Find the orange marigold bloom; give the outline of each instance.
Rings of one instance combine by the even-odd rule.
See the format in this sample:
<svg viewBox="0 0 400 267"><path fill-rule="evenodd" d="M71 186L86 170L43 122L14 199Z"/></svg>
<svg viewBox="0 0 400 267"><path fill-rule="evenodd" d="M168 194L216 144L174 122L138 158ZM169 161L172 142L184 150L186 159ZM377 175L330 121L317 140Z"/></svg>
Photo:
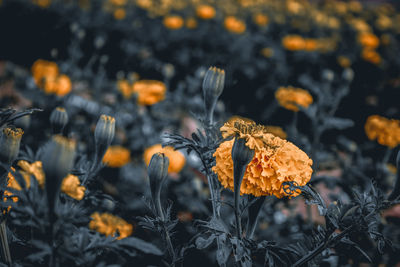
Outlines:
<svg viewBox="0 0 400 267"><path fill-rule="evenodd" d="M299 111L299 106L306 108L313 102L313 99L309 92L303 89L297 88L291 87L293 86L289 86L287 87L279 87L279 88L275 93L275 97L278 101L281 106L285 108L296 112Z"/></svg>
<svg viewBox="0 0 400 267"><path fill-rule="evenodd" d="M124 97L124 98L129 99L133 93L132 85L127 80L123 79L125 80L119 80L117 83L117 87L118 89Z"/></svg>
<svg viewBox="0 0 400 267"><path fill-rule="evenodd" d="M191 18L187 18L185 24L185 26L189 29L195 29L197 26L197 20L195 18L189 17Z"/></svg>
<svg viewBox="0 0 400 267"><path fill-rule="evenodd" d="M61 187L61 191L71 197L77 200L82 200L85 194L86 189L85 187L80 185L80 181L78 177L74 175L70 174L69 174L63 179Z"/></svg>
<svg viewBox="0 0 400 267"><path fill-rule="evenodd" d="M240 191L241 194L251 194L255 196L274 195L279 198L287 196L296 196L300 194L298 189L290 195L284 190L283 182L292 182L299 186L305 186L310 179L312 174L312 160L301 150L291 143L267 132L266 127L259 125L250 120L236 117L230 120L221 127L221 132L223 137L235 136L238 138L245 138L247 146L255 151L254 157L248 165L244 175ZM220 182L225 188L234 189L232 151L232 147L234 143L234 139L221 143L214 154L216 161L216 166L213 167L213 171L217 174Z"/></svg>
<svg viewBox="0 0 400 267"><path fill-rule="evenodd" d="M176 30L182 28L184 24L184 20L180 16L176 15L170 15L165 17L164 18L163 23L165 27L172 30Z"/></svg>
<svg viewBox="0 0 400 267"><path fill-rule="evenodd" d="M351 66L351 61L348 57L344 56L338 56L337 61L339 65L343 68L347 68Z"/></svg>
<svg viewBox="0 0 400 267"><path fill-rule="evenodd" d="M117 168L121 167L125 165L130 162L130 151L127 149L121 146L110 146L107 150L103 158L103 163L110 167Z"/></svg>
<svg viewBox="0 0 400 267"><path fill-rule="evenodd" d="M216 14L215 8L209 5L201 5L196 8L196 14L199 18L207 20L210 19L214 18Z"/></svg>
<svg viewBox="0 0 400 267"><path fill-rule="evenodd" d="M111 236L115 237L118 233L118 240L125 238L131 235L133 231L133 226L121 218L108 213L100 213L96 212L91 215L92 219L89 224L89 228L107 236Z"/></svg>
<svg viewBox="0 0 400 267"><path fill-rule="evenodd" d="M20 172L23 176L26 182L27 188L31 187L30 186L30 176L33 175L36 179L38 183L41 188L44 188L45 180L45 175L43 169L43 165L41 161L36 161L32 163L30 163L24 160L20 160L17 164L21 169Z"/></svg>
<svg viewBox="0 0 400 267"><path fill-rule="evenodd" d="M268 16L267 16L263 14L260 13L256 14L253 18L254 23L259 26L262 27L264 27L268 25L269 20Z"/></svg>
<svg viewBox="0 0 400 267"><path fill-rule="evenodd" d="M163 148L161 144L156 144L144 150L144 154L143 157L146 164L147 165L149 165L152 156L157 153L162 153L169 158L169 162L168 173L177 173L181 171L185 164L186 160L184 156L181 152L174 150L174 148L169 146L164 147Z"/></svg>
<svg viewBox="0 0 400 267"><path fill-rule="evenodd" d="M380 43L380 41L378 37L372 33L368 32L363 32L358 35L358 40L361 45L365 48L367 48L374 49L378 47Z"/></svg>
<svg viewBox="0 0 400 267"><path fill-rule="evenodd" d="M306 45L304 38L298 35L287 35L289 36L285 36L282 40L282 44L286 50L295 51L304 50Z"/></svg>
<svg viewBox="0 0 400 267"><path fill-rule="evenodd" d="M113 15L115 19L120 20L124 19L126 16L126 12L124 8L118 8L114 10Z"/></svg>
<svg viewBox="0 0 400 267"><path fill-rule="evenodd" d="M305 39L304 42L305 40L304 49L306 51L316 51L319 47L319 42L317 40L309 38L310 39Z"/></svg>
<svg viewBox="0 0 400 267"><path fill-rule="evenodd" d="M400 144L400 120L388 119L384 117L377 115L373 115L368 117L365 126L365 131L367 136L371 141L376 139L379 144L393 148Z"/></svg>
<svg viewBox="0 0 400 267"><path fill-rule="evenodd" d="M380 64L382 59L379 53L372 49L371 49L366 48L362 50L361 56L364 60L376 65Z"/></svg>
<svg viewBox="0 0 400 267"><path fill-rule="evenodd" d="M141 80L136 82L135 82L132 87L132 92L137 94L138 96L138 103L142 105L152 105L157 103L165 99L166 87L166 86L163 82L155 80Z"/></svg>
<svg viewBox="0 0 400 267"><path fill-rule="evenodd" d="M67 94L71 91L72 84L70 79L67 75L63 74L62 74L55 77L51 77L45 80L44 89L46 94L55 94L59 96L63 96Z"/></svg>
<svg viewBox="0 0 400 267"><path fill-rule="evenodd" d="M40 59L39 59L34 62L34 63L31 68L32 75L34 79L36 85L40 88L44 86L44 84L45 80L50 79L55 79L59 74L59 69L56 63Z"/></svg>
<svg viewBox="0 0 400 267"><path fill-rule="evenodd" d="M240 34L244 33L246 29L246 25L245 22L233 16L229 16L225 18L224 23L225 28L231 33Z"/></svg>

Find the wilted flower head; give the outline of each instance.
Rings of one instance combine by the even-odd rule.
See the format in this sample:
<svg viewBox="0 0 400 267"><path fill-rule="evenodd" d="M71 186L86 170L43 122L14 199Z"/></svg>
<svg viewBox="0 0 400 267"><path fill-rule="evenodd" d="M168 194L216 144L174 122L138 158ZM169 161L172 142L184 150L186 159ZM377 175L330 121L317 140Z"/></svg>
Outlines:
<svg viewBox="0 0 400 267"><path fill-rule="evenodd" d="M118 235L117 239L119 240L127 237L131 235L133 231L133 226L125 221L125 220L121 218L108 213L100 213L96 212L91 215L92 219L89 224L89 228L107 236L112 236L114 237Z"/></svg>
<svg viewBox="0 0 400 267"><path fill-rule="evenodd" d="M68 122L68 115L65 109L61 107L56 107L52 112L50 116L50 121L53 129L53 133L56 134L62 134L64 128Z"/></svg>
<svg viewBox="0 0 400 267"><path fill-rule="evenodd" d="M291 143L267 132L264 126L258 125L249 119L233 118L221 127L221 132L223 137L235 136L246 140L246 146L254 150L254 156L248 165L243 178L240 194L251 194L255 196L272 195L281 198L288 195L283 188L284 182L292 182L299 186L304 186L310 180L312 172L312 160L301 150ZM223 186L232 190L234 186L233 171L233 162L231 154L234 140L222 142L214 154L216 161L216 166L213 167L213 171L217 174L220 181ZM300 192L293 192L292 196L297 196Z"/></svg>
<svg viewBox="0 0 400 267"><path fill-rule="evenodd" d="M17 128L8 127L3 129L0 139L0 161L6 164L7 164L11 165L18 155L20 146L20 142L23 134L24 133L22 129L18 128Z"/></svg>
<svg viewBox="0 0 400 267"><path fill-rule="evenodd" d="M367 136L371 141L376 139L379 144L393 148L400 144L400 120L388 119L384 117L377 115L369 116L365 125L365 131Z"/></svg>
<svg viewBox="0 0 400 267"><path fill-rule="evenodd" d="M71 197L77 200L82 200L85 194L86 189L85 187L80 185L80 181L78 177L74 175L70 174L69 174L63 179L61 187L61 191Z"/></svg>
<svg viewBox="0 0 400 267"><path fill-rule="evenodd" d="M107 150L103 158L103 163L110 167L117 168L121 167L125 165L130 162L130 152L128 149L121 146L110 146Z"/></svg>
<svg viewBox="0 0 400 267"><path fill-rule="evenodd" d="M169 164L168 173L177 173L181 171L185 164L186 160L184 156L181 152L174 150L174 148L169 146L164 147L163 148L161 144L156 144L144 150L144 154L143 157L146 164L147 166L150 162L150 161L154 154L158 153L162 153L166 155L165 156L169 158Z"/></svg>
<svg viewBox="0 0 400 267"><path fill-rule="evenodd" d="M286 87L279 87L277 91L275 93L275 97L280 105L285 108L296 112L299 111L299 106L306 108L313 102L313 99L309 92L303 89L297 88L291 87L293 86L290 86Z"/></svg>

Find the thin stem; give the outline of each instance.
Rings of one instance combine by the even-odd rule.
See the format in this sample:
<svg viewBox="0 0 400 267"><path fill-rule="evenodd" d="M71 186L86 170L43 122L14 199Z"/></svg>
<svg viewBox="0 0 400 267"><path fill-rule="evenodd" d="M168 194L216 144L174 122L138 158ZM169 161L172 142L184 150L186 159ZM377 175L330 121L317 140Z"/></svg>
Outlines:
<svg viewBox="0 0 400 267"><path fill-rule="evenodd" d="M9 248L7 234L6 221L4 220L0 225L0 234L2 249L2 255L4 260L7 264L11 266L12 262L11 256Z"/></svg>
<svg viewBox="0 0 400 267"><path fill-rule="evenodd" d="M166 242L168 251L170 255L172 261L171 266L175 266L176 257L175 253L170 236L168 231L165 225L166 224L163 224L163 228L165 241Z"/></svg>
<svg viewBox="0 0 400 267"><path fill-rule="evenodd" d="M235 160L234 163L234 199L235 215L236 225L237 237L242 240L241 229L241 217L239 213L240 189L243 178L247 165L240 165L235 163Z"/></svg>

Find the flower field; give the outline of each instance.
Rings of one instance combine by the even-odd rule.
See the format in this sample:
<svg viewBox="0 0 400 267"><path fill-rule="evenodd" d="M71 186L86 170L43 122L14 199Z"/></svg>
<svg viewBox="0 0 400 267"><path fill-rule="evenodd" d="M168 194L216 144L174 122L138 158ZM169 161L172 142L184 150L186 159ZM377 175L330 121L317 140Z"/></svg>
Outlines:
<svg viewBox="0 0 400 267"><path fill-rule="evenodd" d="M400 4L396 1L322 0L0 0L0 194L0 266L358 266L400 266L400 31Z"/></svg>

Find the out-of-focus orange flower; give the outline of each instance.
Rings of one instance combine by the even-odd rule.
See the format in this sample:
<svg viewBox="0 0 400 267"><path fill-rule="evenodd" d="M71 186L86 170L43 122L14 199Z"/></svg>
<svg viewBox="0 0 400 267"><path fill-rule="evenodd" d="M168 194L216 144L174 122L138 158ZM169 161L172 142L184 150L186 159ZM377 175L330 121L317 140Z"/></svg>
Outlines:
<svg viewBox="0 0 400 267"><path fill-rule="evenodd" d="M267 16L263 14L259 13L253 16L253 20L255 24L261 27L264 27L268 25L269 20L268 16Z"/></svg>
<svg viewBox="0 0 400 267"><path fill-rule="evenodd" d="M163 148L161 144L155 144L144 151L143 157L146 164L148 166L150 162L152 156L157 153L162 153L166 156L168 157L169 161L168 173L178 173L181 171L185 164L186 160L184 156L181 152L174 150L174 148L169 146L164 147Z"/></svg>
<svg viewBox="0 0 400 267"><path fill-rule="evenodd" d="M182 28L184 24L184 21L181 16L175 15L169 15L164 17L163 23L165 27L172 30L176 30Z"/></svg>
<svg viewBox="0 0 400 267"><path fill-rule="evenodd" d="M166 87L166 86L163 82L155 80L139 80L133 84L132 91L138 95L138 103L142 105L152 105L157 103L165 99Z"/></svg>
<svg viewBox="0 0 400 267"><path fill-rule="evenodd" d="M110 146L107 150L103 158L103 163L110 167L117 168L121 167L125 165L130 162L130 151L127 149L121 146Z"/></svg>
<svg viewBox="0 0 400 267"><path fill-rule="evenodd" d="M69 174L63 179L61 187L61 191L71 197L77 200L82 200L85 194L86 189L85 187L80 185L80 181L78 177L74 175L70 174Z"/></svg>
<svg viewBox="0 0 400 267"><path fill-rule="evenodd" d="M33 175L36 179L38 183L41 188L44 188L45 180L45 175L43 170L43 166L41 161L36 161L32 163L30 163L24 160L20 160L17 164L21 169L20 172L23 176L25 180L27 188L31 187L30 186L30 176Z"/></svg>
<svg viewBox="0 0 400 267"><path fill-rule="evenodd" d="M308 38L309 39L305 39L304 48L305 51L315 51L317 50L319 46L318 45L318 41L314 39Z"/></svg>
<svg viewBox="0 0 400 267"><path fill-rule="evenodd" d="M109 0L109 2L113 5L118 6L122 6L127 4L127 0Z"/></svg>
<svg viewBox="0 0 400 267"><path fill-rule="evenodd" d="M375 49L379 46L380 42L379 38L375 35L373 33L367 32L363 32L358 35L358 40L359 42L364 48Z"/></svg>
<svg viewBox="0 0 400 267"><path fill-rule="evenodd" d="M51 4L51 0L34 0L33 2L37 5L43 8L46 8L50 6Z"/></svg>
<svg viewBox="0 0 400 267"><path fill-rule="evenodd" d="M313 103L313 99L309 92L303 89L299 88L295 88L291 86L287 86L289 87L279 87L279 88L275 93L275 97L280 105L285 108L296 112L300 110L299 109L298 105L304 108L308 108L309 105Z"/></svg>
<svg viewBox="0 0 400 267"><path fill-rule="evenodd" d="M207 20L210 19L214 18L216 14L215 8L209 5L199 5L196 9L196 14L199 18Z"/></svg>
<svg viewBox="0 0 400 267"><path fill-rule="evenodd" d="M248 119L244 119L236 117L231 119L221 127L221 132L223 137L235 136L238 138L244 138L248 147L254 150L255 154L252 160L248 165L244 175L240 191L241 194L251 194L255 196L274 195L279 198L287 196L296 196L301 193L297 190L290 195L284 189L284 182L292 182L299 186L303 186L310 180L312 172L312 160L301 150L291 143L267 132L266 128ZM234 189L232 151L234 139L221 143L214 154L216 161L216 166L213 167L213 171L217 174L221 183L225 188Z"/></svg>
<svg viewBox="0 0 400 267"><path fill-rule="evenodd" d="M32 75L34 79L35 83L39 88L43 87L46 80L47 79L55 79L59 74L59 69L56 63L40 59L39 59L34 62L34 63L31 68Z"/></svg>
<svg viewBox="0 0 400 267"><path fill-rule="evenodd" d="M126 10L123 8L116 8L113 13L114 18L118 20L121 20L125 18L126 16Z"/></svg>
<svg viewBox="0 0 400 267"><path fill-rule="evenodd" d="M70 79L67 75L63 74L61 74L54 78L50 78L46 79L45 83L44 88L45 93L50 94L55 94L59 96L63 96L67 94L71 91L72 84Z"/></svg>
<svg viewBox="0 0 400 267"><path fill-rule="evenodd" d="M89 224L89 228L107 236L111 236L115 237L118 233L118 240L125 238L131 235L133 231L133 226L121 218L108 213L100 213L96 212L91 215L92 219Z"/></svg>
<svg viewBox="0 0 400 267"><path fill-rule="evenodd" d="M285 139L287 138L287 134L286 133L281 127L277 126L264 126L267 133L270 133L281 138L281 139Z"/></svg>
<svg viewBox="0 0 400 267"><path fill-rule="evenodd" d="M262 49L261 48L260 54L267 58L268 58L272 57L274 53L274 50L271 48L267 47Z"/></svg>
<svg viewBox="0 0 400 267"><path fill-rule="evenodd" d="M195 29L197 27L197 23L198 24L196 19L192 17L188 18L187 18L185 22L185 26L189 29Z"/></svg>
<svg viewBox="0 0 400 267"><path fill-rule="evenodd" d="M338 56L337 61L339 65L343 68L347 68L351 66L351 61L348 57L344 56Z"/></svg>
<svg viewBox="0 0 400 267"><path fill-rule="evenodd" d="M373 115L368 117L364 128L367 136L371 141L376 139L379 144L392 148L397 147L400 143L400 120L388 119L384 117L377 115Z"/></svg>
<svg viewBox="0 0 400 267"><path fill-rule="evenodd" d="M233 16L229 16L225 18L224 22L224 26L229 32L237 34L241 34L245 32L246 30L246 26L245 22Z"/></svg>
<svg viewBox="0 0 400 267"><path fill-rule="evenodd" d="M282 40L282 44L284 48L291 51L295 51L304 50L306 45L304 38L298 35L287 35L289 36L285 36Z"/></svg>
<svg viewBox="0 0 400 267"><path fill-rule="evenodd" d="M369 49L367 48L362 50L361 56L364 60L376 65L378 65L381 63L382 59L379 53L374 50L375 49Z"/></svg>
<svg viewBox="0 0 400 267"><path fill-rule="evenodd" d="M390 29L393 25L393 24L392 20L388 17L384 15L382 15L378 17L378 18L375 22L375 24L378 29L383 31L386 30Z"/></svg>
<svg viewBox="0 0 400 267"><path fill-rule="evenodd" d="M124 97L124 98L129 99L131 96L133 92L132 86L133 85L129 84L128 80L124 80L126 79L122 80L119 80L117 83L117 87L118 89Z"/></svg>

